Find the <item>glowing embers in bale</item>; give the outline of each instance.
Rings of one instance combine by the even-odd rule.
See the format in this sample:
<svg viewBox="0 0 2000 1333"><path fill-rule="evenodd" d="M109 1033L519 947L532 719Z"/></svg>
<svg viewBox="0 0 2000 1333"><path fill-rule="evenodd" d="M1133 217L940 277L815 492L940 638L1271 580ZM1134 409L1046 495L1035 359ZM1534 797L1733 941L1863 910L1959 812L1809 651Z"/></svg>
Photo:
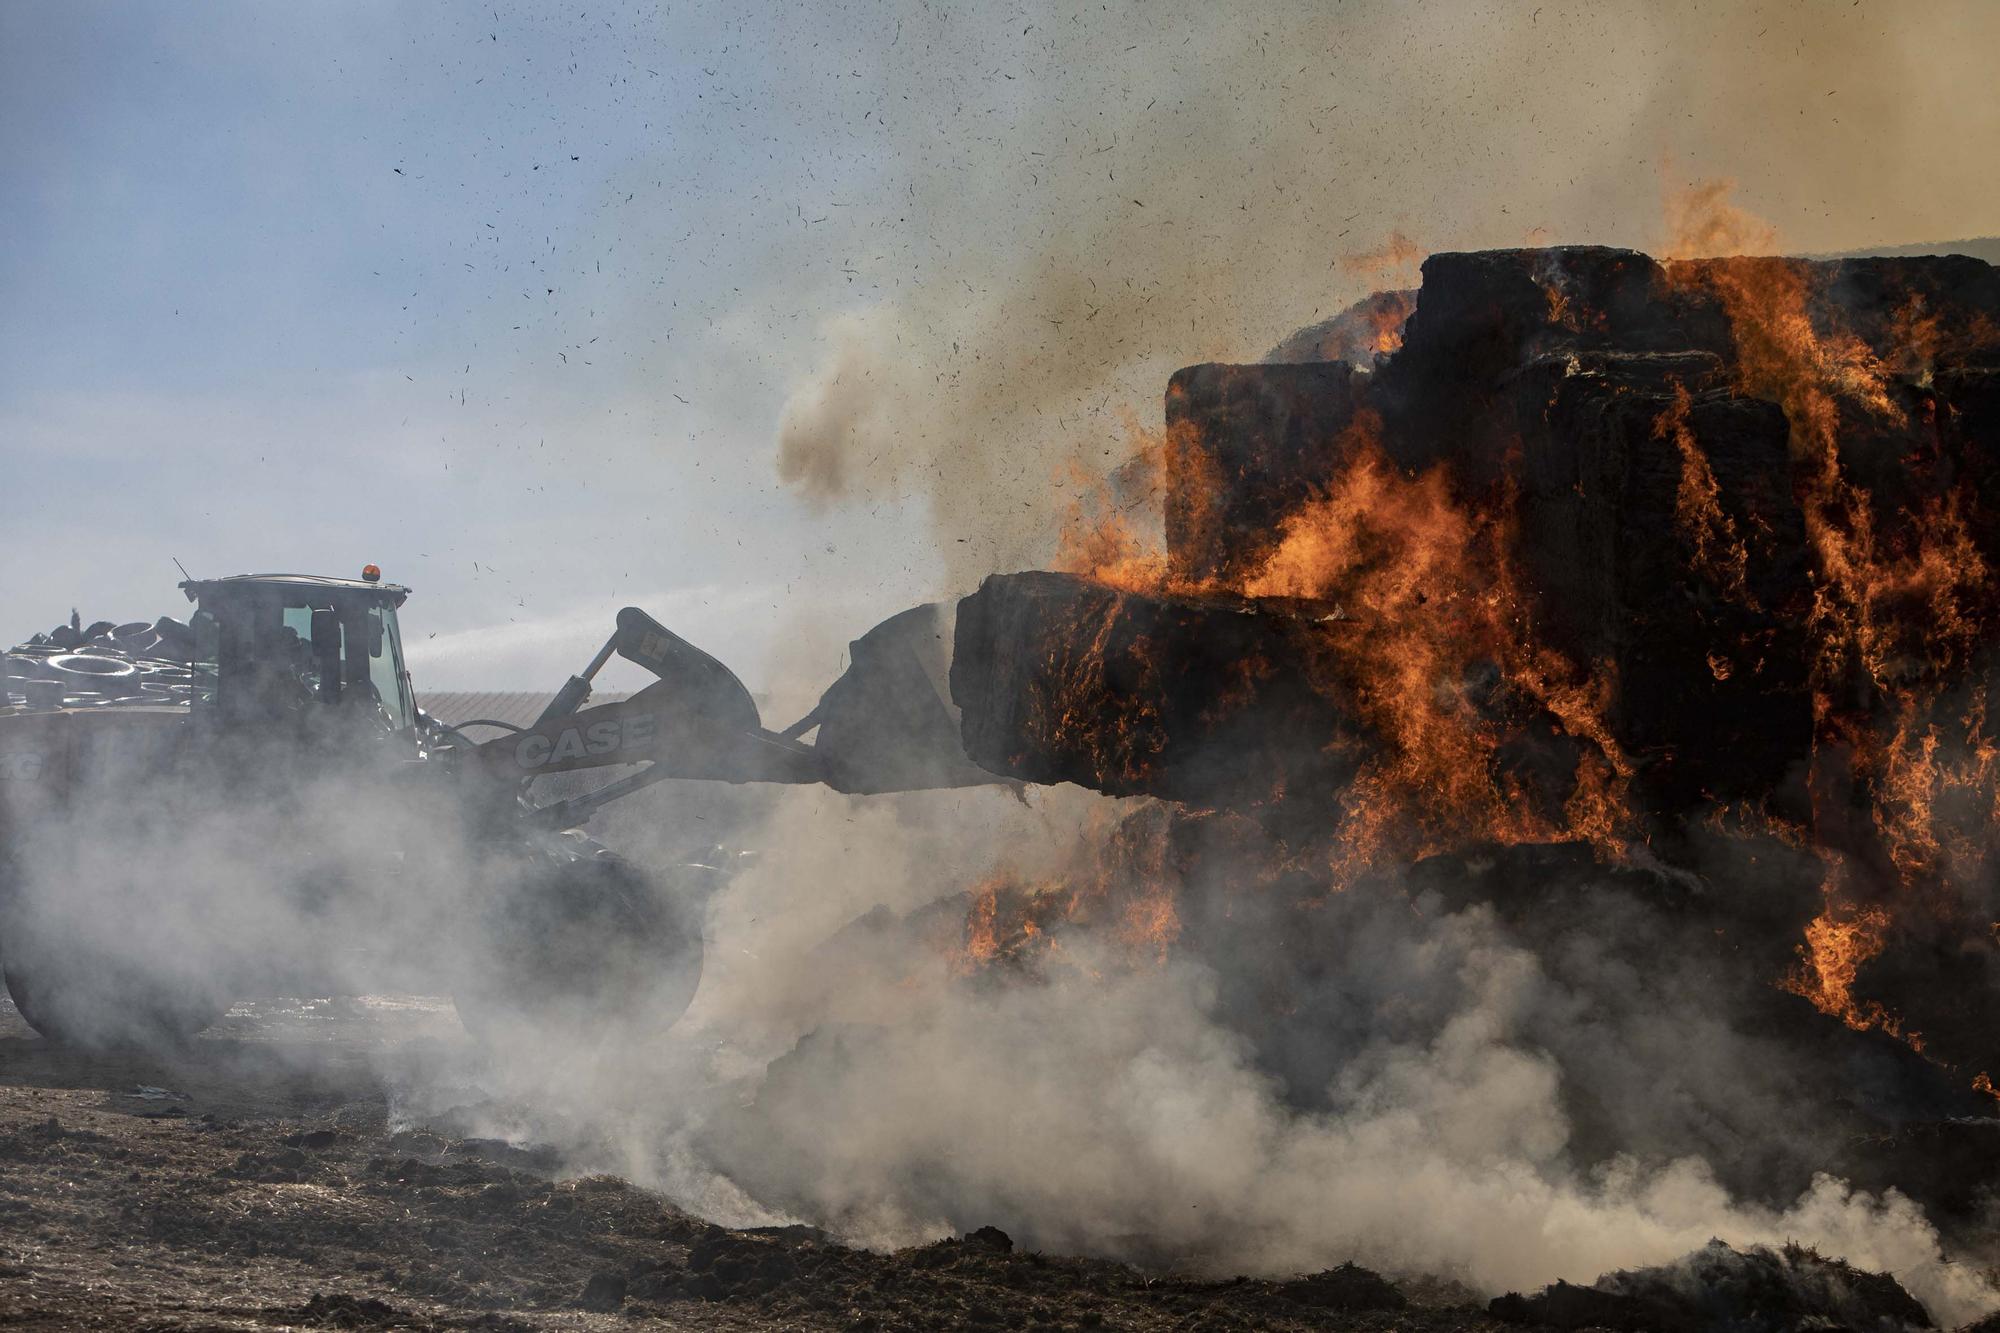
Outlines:
<svg viewBox="0 0 2000 1333"><path fill-rule="evenodd" d="M954 973L983 976L990 970L1023 975L1045 975L1050 968L1156 965L1165 961L1182 928L1176 901L1179 880L1171 861L1168 810L1150 804L1122 817L1099 815L1091 835L1078 843L1068 864L1054 875L1031 881L1003 867L972 888L962 941L949 955ZM1065 951L1063 937L1071 929L1090 932L1096 940L1110 940L1111 951L1094 948L1085 956Z"/></svg>
<svg viewBox="0 0 2000 1333"><path fill-rule="evenodd" d="M2000 417L1982 397L1992 374L1961 363L2000 360L2000 339L1983 313L1955 310L1929 270L1872 263L1817 265L1789 259L1733 259L1672 265L1671 283L1716 298L1735 342L1733 373L1739 392L1781 403L1788 423L1791 478L1807 533L1813 601L1805 615L1814 710L1809 837L1828 854L1827 909L1807 930L1799 969L1784 984L1854 1028L1876 1027L1919 1043L1910 1026L1936 1031L1948 1059L1980 1058L1967 1030L1982 1024L1986 1003L1953 998L1955 988L1911 960L1959 938L1978 951L1981 927L1990 920L1996 747L1988 722L1989 641L2000 617L1992 573L1997 487L1990 455Z"/></svg>

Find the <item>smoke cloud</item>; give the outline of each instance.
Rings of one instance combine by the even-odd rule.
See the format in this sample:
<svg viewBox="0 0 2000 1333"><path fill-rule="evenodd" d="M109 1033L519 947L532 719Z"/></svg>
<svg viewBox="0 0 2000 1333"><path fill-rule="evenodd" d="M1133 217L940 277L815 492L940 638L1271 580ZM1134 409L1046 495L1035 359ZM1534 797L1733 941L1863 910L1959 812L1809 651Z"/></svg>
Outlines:
<svg viewBox="0 0 2000 1333"><path fill-rule="evenodd" d="M1380 251L1392 233L1424 251L1561 241L1669 248L1676 234L1661 198L1698 178L1737 178L1743 203L1805 252L1963 237L1990 231L2000 192L1959 167L1967 144L2000 145L2000 113L1954 94L1984 76L1954 53L1992 47L2000 20L1989 8L1858 6L1823 15L1773 3L1738 6L1546 4L1530 8L1281 5L1248 24L1232 11L1111 5L1080 13L1047 4L977 15L900 7L879 35L814 34L876 86L888 128L870 146L892 165L875 213L895 245L853 261L879 294L824 323L817 362L794 382L777 431L779 475L815 502L868 505L909 494L928 497L948 578L958 581L1046 560L1062 510L1055 481L1076 465L1101 474L1125 457L1121 412L1152 403L1173 368L1206 359L1246 359L1379 286L1409 286L1408 275L1372 273L1341 259Z"/></svg>
<svg viewBox="0 0 2000 1333"><path fill-rule="evenodd" d="M1664 977L1641 958L1660 944L1661 920L1609 884L1589 914L1546 924L1508 922L1484 905L1455 910L1406 885L1354 890L1328 902L1310 977L1289 973L1278 920L1239 894L1227 947L1178 949L1166 963L1138 959L1108 931L1066 931L1045 970L967 974L952 958L965 930L962 887L999 862L1030 879L1059 873L1078 845L1139 806L1057 788L1020 803L990 790L871 800L788 792L757 832L760 856L715 903L705 987L663 1063L562 1100L604 1161L734 1221L805 1220L858 1243L895 1248L992 1223L1030 1246L1222 1273L1292 1274L1351 1259L1392 1272L1443 1274L1490 1293L1676 1259L1716 1236L1737 1245L1799 1242L1896 1275L1949 1327L2000 1305L1997 1293L1900 1192L1863 1192L1818 1169L1842 1099L1814 1082L1813 1062L1758 1033L1708 979Z"/></svg>
<svg viewBox="0 0 2000 1333"><path fill-rule="evenodd" d="M1674 1259L1716 1236L1736 1244L1797 1241L1895 1275L1953 1324L2000 1305L2000 1296L1895 1189L1866 1192L1820 1172L1816 1162L1844 1102L1872 1095L1863 1069L1833 1097L1808 1058L1758 1034L1734 992L1643 960L1663 945L1662 917L1627 886L1591 885L1586 909L1526 915L1449 904L1416 882L1357 887L1325 901L1309 940L1269 892L1220 878L1178 885L1188 935L1167 956L1133 949L1116 928L1066 928L1038 967L965 966L966 888L1001 866L1020 881L1059 884L1117 822L1153 808L1062 787L1018 798L991 788L877 798L676 784L612 809L597 831L643 864L707 938L701 988L679 1025L550 1023L524 1003L469 1013L486 1044L384 1056L400 1120L448 1117L463 1131L558 1142L575 1170L614 1169L725 1223L805 1220L860 1244L894 1247L994 1223L1030 1245L1218 1274L1307 1272L1351 1258L1392 1272L1445 1274L1489 1293ZM515 961L547 880L461 820L458 792L391 792L333 770L215 802L162 799L42 821L13 843L13 881L45 888L5 922L10 951L30 932L75 954L140 961L211 1004L294 984L310 963L317 992L466 986L493 974L532 991ZM138 1037L131 994L107 995L96 1021ZM579 975L619 971L600 939L570 961ZM728 866L728 885L689 866Z"/></svg>

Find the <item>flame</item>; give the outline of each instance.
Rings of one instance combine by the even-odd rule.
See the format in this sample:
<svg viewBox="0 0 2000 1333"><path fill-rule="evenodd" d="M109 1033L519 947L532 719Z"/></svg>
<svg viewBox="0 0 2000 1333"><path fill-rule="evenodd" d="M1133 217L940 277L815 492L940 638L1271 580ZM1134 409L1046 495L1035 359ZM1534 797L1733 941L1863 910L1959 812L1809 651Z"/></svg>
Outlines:
<svg viewBox="0 0 2000 1333"><path fill-rule="evenodd" d="M1748 550L1732 518L1721 509L1719 486L1707 457L1691 430L1692 397L1684 385L1676 382L1673 405L1654 422L1653 439L1671 439L1680 455L1681 467L1675 510L1677 527L1694 548L1690 567L1739 605L1753 604L1747 586ZM1730 669L1711 658L1710 665L1718 680L1727 679Z"/></svg>
<svg viewBox="0 0 2000 1333"><path fill-rule="evenodd" d="M1123 512L1102 512L1084 517L1080 509L1078 519L1064 525L1060 548L1051 566L1059 571L1084 574L1111 587L1132 591L1147 591L1167 585L1167 567L1164 555L1138 532Z"/></svg>
<svg viewBox="0 0 2000 1333"><path fill-rule="evenodd" d="M1890 428L1908 425L1908 417L1889 392L1887 366L1865 343L1847 331L1815 327L1811 271L1801 260L1737 259L1670 266L1670 279L1714 293L1730 321L1737 345L1739 392L1780 403L1790 424L1794 482L1804 514L1818 580L1811 628L1821 648L1816 672L1829 691L1853 665L1876 687L1890 687L1941 651L1950 662L1962 661L1978 638L1964 607L1988 575L1949 491L1925 502L1914 523L1891 535L1880 534L1867 492L1849 481L1841 454L1842 429L1850 419ZM1930 615L1926 623L1898 612L1907 605L1921 605Z"/></svg>
<svg viewBox="0 0 2000 1333"><path fill-rule="evenodd" d="M1344 875L1372 865L1388 854L1417 855L1478 841L1512 842L1582 837L1614 851L1624 827L1622 782L1630 772L1602 720L1609 689L1605 680L1582 675L1557 654L1535 643L1507 556L1512 539L1511 496L1483 515L1459 502L1443 467L1407 477L1389 461L1378 443L1379 420L1363 412L1336 451L1352 461L1329 489L1287 517L1279 545L1240 590L1247 595L1310 598L1339 603L1356 622L1329 665L1383 743L1384 754L1367 765L1346 797L1337 837ZM1504 732L1493 702L1508 694L1554 717L1569 736L1586 738L1595 751L1579 762L1576 786L1555 818L1538 812L1515 783L1494 777L1495 756ZM1477 678L1496 671L1500 680L1488 689Z"/></svg>
<svg viewBox="0 0 2000 1333"><path fill-rule="evenodd" d="M1182 460L1195 458L1185 431L1148 430L1128 411L1122 420L1126 461L1108 475L1090 475L1080 465L1070 464L1058 482L1070 494L1051 567L1059 571L1082 574L1113 587L1135 591L1159 589L1169 583L1167 561L1158 541L1140 530L1131 517L1136 513L1153 514L1159 512L1170 453L1178 475Z"/></svg>
<svg viewBox="0 0 2000 1333"><path fill-rule="evenodd" d="M1002 867L971 888L962 942L947 957L952 973L962 976L978 976L999 965L1027 971L1044 965L1055 946L1051 931L1071 914L1074 902L1061 880L1030 881L1020 878L1012 869Z"/></svg>
<svg viewBox="0 0 2000 1333"><path fill-rule="evenodd" d="M1401 349L1406 324L1415 307L1414 293L1406 291L1391 291L1379 294L1371 303L1368 312L1369 322L1374 334L1372 350L1377 357L1390 355Z"/></svg>
<svg viewBox="0 0 2000 1333"><path fill-rule="evenodd" d="M1129 966L1156 966L1165 962L1181 932L1178 904L1178 879L1170 864L1167 820L1162 806L1152 803L1120 819L1098 812L1068 862L1056 873L1032 881L1003 866L971 888L962 942L948 956L953 973L974 977L1000 966L1026 971L1044 971L1056 962L1068 962L1060 941L1067 928L1103 925L1122 947Z"/></svg>
<svg viewBox="0 0 2000 1333"><path fill-rule="evenodd" d="M994 874L970 890L972 904L967 913L965 936L962 948L953 960L955 969L962 972L976 971L999 955L999 944L996 933L1000 894L1006 883L1004 875Z"/></svg>
<svg viewBox="0 0 2000 1333"><path fill-rule="evenodd" d="M1340 257L1338 262L1341 269L1350 274L1378 277L1385 275L1411 275L1418 269L1426 255L1424 248L1400 229L1392 230L1382 246L1373 250L1351 253Z"/></svg>
<svg viewBox="0 0 2000 1333"><path fill-rule="evenodd" d="M1883 952L1891 921L1886 909L1874 905L1841 915L1830 909L1807 925L1804 942L1799 946L1800 966L1780 983L1781 987L1810 1001L1819 1011L1842 1020L1850 1029L1862 1031L1878 1027L1922 1051L1922 1036L1904 1031L1899 1021L1876 1002L1857 999L1854 989L1862 967Z"/></svg>
<svg viewBox="0 0 2000 1333"><path fill-rule="evenodd" d="M1660 254L1668 260L1713 256L1769 253L1777 244L1777 228L1730 202L1737 185L1733 179L1714 179L1664 191L1666 238Z"/></svg>
<svg viewBox="0 0 2000 1333"><path fill-rule="evenodd" d="M1057 566L1123 590L1167 595L1305 599L1341 608L1312 669L1323 691L1354 707L1382 745L1329 814L1328 841L1339 882L1393 857L1408 857L1480 843L1584 839L1616 857L1633 831L1626 791L1631 770L1604 721L1613 686L1608 667L1585 672L1533 639L1527 599L1516 585L1509 553L1514 538L1511 493L1481 508L1458 497L1443 466L1408 477L1380 447L1380 418L1362 411L1330 448L1344 463L1331 483L1283 519L1274 545L1256 566L1238 575L1198 580L1171 570L1100 486L1073 504ZM1151 760L1144 687L1108 692L1103 675L1112 626L1108 619L1067 636L1067 645L1082 645L1047 675L1065 683L1061 697L1038 704L1036 715L1054 718L1058 737L1097 756L1100 771L1136 780ZM1574 784L1567 793L1536 794L1498 770L1499 748L1524 718L1542 718L1541 730L1577 743ZM1214 482L1197 440L1131 428L1134 457L1155 473L1172 450L1195 466L1172 469L1180 484L1199 488ZM1269 665L1246 661L1218 697L1218 709L1252 687Z"/></svg>

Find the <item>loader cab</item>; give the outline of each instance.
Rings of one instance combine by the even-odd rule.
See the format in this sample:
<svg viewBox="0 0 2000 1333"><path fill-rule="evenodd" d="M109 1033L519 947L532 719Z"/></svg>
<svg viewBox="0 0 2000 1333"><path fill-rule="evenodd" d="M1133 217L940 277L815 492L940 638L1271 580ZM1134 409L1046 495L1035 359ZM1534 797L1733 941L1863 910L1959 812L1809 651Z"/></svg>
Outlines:
<svg viewBox="0 0 2000 1333"><path fill-rule="evenodd" d="M283 726L325 736L413 735L417 714L403 658L396 612L410 590L372 578L354 580L302 575L247 575L182 583L182 590L198 606L190 622L195 638L195 714L226 729Z"/></svg>

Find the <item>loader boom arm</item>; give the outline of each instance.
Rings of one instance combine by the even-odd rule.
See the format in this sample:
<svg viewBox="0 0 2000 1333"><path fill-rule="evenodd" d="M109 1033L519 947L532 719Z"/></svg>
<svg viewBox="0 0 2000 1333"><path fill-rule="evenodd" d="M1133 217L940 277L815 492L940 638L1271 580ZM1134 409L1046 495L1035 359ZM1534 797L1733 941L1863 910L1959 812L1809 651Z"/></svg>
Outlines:
<svg viewBox="0 0 2000 1333"><path fill-rule="evenodd" d="M480 744L473 752L480 764L496 778L527 778L573 770L647 762L664 771L660 776L740 782L762 781L804 783L822 780L814 747L786 739L755 724L745 727L718 720L694 707L672 681L660 681L628 699L542 720L529 729Z"/></svg>
<svg viewBox="0 0 2000 1333"><path fill-rule="evenodd" d="M938 692L943 671L920 657L946 643L938 607L918 607L891 618L851 645L849 667L805 718L780 732L764 727L754 698L727 666L630 606L619 613L615 632L582 675L571 677L533 727L473 746L470 763L495 781L509 782L589 768L642 764L648 766L591 792L541 808L536 815L561 827L574 826L603 804L667 778L732 782L822 783L846 792L886 792L997 783L1005 780L970 764L959 742L956 716ZM639 693L617 702L585 708L594 676L614 653L645 667L659 678Z"/></svg>

